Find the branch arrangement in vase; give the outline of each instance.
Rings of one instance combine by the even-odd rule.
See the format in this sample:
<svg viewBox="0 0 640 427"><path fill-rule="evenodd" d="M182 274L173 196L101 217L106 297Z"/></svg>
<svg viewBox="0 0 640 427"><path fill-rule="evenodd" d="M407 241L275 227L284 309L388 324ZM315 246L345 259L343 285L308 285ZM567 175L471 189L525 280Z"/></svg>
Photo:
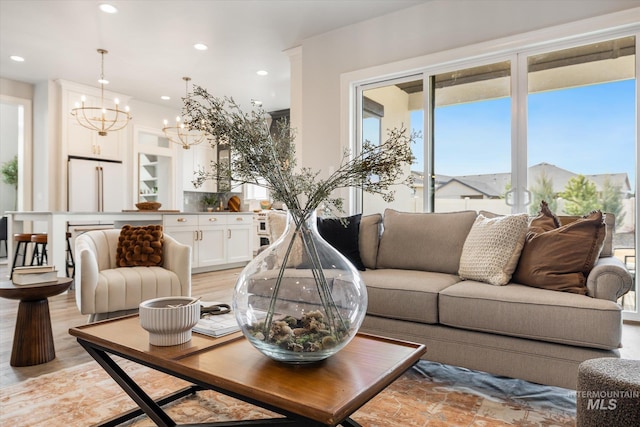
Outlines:
<svg viewBox="0 0 640 427"><path fill-rule="evenodd" d="M411 174L407 172L412 161L411 144L418 135L410 133L404 128L389 130L387 140L377 146L366 141L357 155L346 149L338 168L326 178L321 178L320 171L296 167L294 133L286 123L276 123L276 132L272 135L267 124L265 112L259 108L246 113L230 98L215 98L201 87L195 86L193 96L185 99L185 112L193 126L211 135L215 144L226 145L230 150L230 162L212 162L210 170L196 171L195 186L200 186L207 179L219 179L240 184L248 183L268 188L273 199L284 203L288 208L288 223L283 236L252 260L243 270L234 289L233 307L244 334L254 346L268 356L277 360L298 363L322 360L347 344L359 327L366 312L367 296L365 285L354 266L319 236L316 224L316 209L322 205L325 211L343 211L343 199L332 195L336 190L349 187L358 187L367 192L381 195L387 201L392 201L395 196L390 186L404 182L411 184ZM255 294L266 282L269 286L264 295Z"/></svg>
<svg viewBox="0 0 640 427"><path fill-rule="evenodd" d="M295 135L286 122L277 122L275 135L270 134L265 111L260 107L245 113L232 98L213 96L200 86L194 86L193 95L185 99L185 112L191 119L192 126L213 136L213 144L229 144L231 151L231 163L212 162L209 170L197 170L194 185L201 186L206 179L226 179L239 184L248 183L267 188L275 200L283 202L289 208L297 211L308 212L323 204L330 210L343 211L343 200L339 197L332 197L333 191L344 188L357 187L367 192L381 195L386 202L394 199L393 185L402 183L413 184L411 174L406 173L413 160L411 145L419 135L409 132L405 127L389 129L387 139L377 146L365 140L360 153L356 155L349 150L343 151L341 162L334 172L325 178L320 178L320 172L305 168L297 169L294 143Z"/></svg>

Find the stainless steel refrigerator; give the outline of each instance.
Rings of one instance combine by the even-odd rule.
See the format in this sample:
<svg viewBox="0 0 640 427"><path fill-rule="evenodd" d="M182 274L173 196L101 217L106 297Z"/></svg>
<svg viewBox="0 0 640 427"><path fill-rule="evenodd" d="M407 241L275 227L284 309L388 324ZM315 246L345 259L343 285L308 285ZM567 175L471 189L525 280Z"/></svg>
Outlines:
<svg viewBox="0 0 640 427"><path fill-rule="evenodd" d="M70 156L68 160L68 211L73 212L119 212L123 210L125 205L126 189L124 188L125 172L122 162L90 159Z"/></svg>

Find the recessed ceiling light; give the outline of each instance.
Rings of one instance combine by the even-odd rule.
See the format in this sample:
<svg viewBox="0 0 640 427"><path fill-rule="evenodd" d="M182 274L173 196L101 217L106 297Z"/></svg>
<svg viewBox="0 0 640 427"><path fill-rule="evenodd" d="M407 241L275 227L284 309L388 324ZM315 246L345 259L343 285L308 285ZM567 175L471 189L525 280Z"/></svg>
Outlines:
<svg viewBox="0 0 640 427"><path fill-rule="evenodd" d="M268 75L268 72L265 70L260 70L255 73L260 76L264 76Z"/></svg>
<svg viewBox="0 0 640 427"><path fill-rule="evenodd" d="M208 49L208 46L202 43L198 43L194 44L194 46L195 49L203 51Z"/></svg>
<svg viewBox="0 0 640 427"><path fill-rule="evenodd" d="M104 3L99 5L99 9L104 12L106 13L113 14L118 12L117 8L114 5Z"/></svg>
<svg viewBox="0 0 640 427"><path fill-rule="evenodd" d="M170 96L164 95L162 95L161 98L163 100L169 100L171 99Z"/></svg>
<svg viewBox="0 0 640 427"><path fill-rule="evenodd" d="M14 61L19 62L23 62L26 60L23 57L15 55L11 55L10 58L11 59Z"/></svg>

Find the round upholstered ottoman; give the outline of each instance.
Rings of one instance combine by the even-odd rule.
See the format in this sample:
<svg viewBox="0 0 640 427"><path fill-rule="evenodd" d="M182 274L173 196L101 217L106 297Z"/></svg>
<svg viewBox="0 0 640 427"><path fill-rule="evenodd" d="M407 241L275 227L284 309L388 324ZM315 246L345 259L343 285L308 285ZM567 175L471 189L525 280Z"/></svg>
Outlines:
<svg viewBox="0 0 640 427"><path fill-rule="evenodd" d="M577 427L623 427L640 426L640 360L631 360L612 358L598 358L585 361L579 365L576 397L577 401Z"/></svg>

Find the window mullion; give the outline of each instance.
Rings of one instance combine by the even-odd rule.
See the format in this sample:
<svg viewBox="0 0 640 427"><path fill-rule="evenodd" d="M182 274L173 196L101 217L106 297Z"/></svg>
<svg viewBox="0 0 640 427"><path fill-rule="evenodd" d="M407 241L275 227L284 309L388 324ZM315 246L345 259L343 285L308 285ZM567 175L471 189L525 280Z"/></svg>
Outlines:
<svg viewBox="0 0 640 427"><path fill-rule="evenodd" d="M512 170L512 191L513 198L512 213L526 212L526 206L530 201L526 195L527 189L527 95L528 91L527 76L527 57L523 54L515 54L511 61L511 111L512 115L511 126Z"/></svg>

